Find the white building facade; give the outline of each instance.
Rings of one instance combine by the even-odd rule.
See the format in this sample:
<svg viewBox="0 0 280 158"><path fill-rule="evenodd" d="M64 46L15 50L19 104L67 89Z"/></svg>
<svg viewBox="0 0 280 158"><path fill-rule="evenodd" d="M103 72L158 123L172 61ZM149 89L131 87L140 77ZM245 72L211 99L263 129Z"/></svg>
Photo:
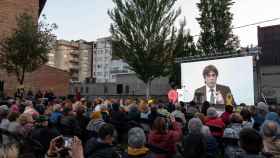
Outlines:
<svg viewBox="0 0 280 158"><path fill-rule="evenodd" d="M129 65L122 60L120 59L115 59L113 58L112 45L112 38L110 37L106 37L104 38L97 39L96 44L96 70L96 82L99 83L104 83L108 82L109 83L116 82L116 75L121 74L126 74L135 73L129 69Z"/></svg>

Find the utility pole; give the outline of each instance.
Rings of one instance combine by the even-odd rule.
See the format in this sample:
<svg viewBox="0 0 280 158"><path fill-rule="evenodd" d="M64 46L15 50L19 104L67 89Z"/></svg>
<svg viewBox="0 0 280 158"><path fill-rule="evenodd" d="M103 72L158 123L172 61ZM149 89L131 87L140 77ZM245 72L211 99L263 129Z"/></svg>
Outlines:
<svg viewBox="0 0 280 158"><path fill-rule="evenodd" d="M262 94L262 75L260 62L260 58L262 53L261 51L261 47L254 47L250 46L252 47L248 48L248 53L253 55L254 57L256 71L257 87L257 95L256 93L257 97L256 100L257 102L261 100L263 98L265 100L264 96Z"/></svg>

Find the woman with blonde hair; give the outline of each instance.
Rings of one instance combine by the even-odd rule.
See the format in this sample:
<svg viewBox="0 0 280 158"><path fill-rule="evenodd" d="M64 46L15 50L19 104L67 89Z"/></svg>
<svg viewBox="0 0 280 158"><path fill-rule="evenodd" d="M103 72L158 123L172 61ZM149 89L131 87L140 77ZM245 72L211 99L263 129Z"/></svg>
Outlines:
<svg viewBox="0 0 280 158"><path fill-rule="evenodd" d="M106 124L102 117L102 115L100 111L95 111L97 112L93 112L91 115L91 120L88 124L86 128L91 134L89 134L95 137L97 137L97 134L100 128L105 124Z"/></svg>
<svg viewBox="0 0 280 158"><path fill-rule="evenodd" d="M19 125L17 130L19 134L23 135L24 136L28 136L32 129L34 125L34 123L33 125L34 121L32 117L33 116L28 113L24 113L20 115L18 119L18 121Z"/></svg>

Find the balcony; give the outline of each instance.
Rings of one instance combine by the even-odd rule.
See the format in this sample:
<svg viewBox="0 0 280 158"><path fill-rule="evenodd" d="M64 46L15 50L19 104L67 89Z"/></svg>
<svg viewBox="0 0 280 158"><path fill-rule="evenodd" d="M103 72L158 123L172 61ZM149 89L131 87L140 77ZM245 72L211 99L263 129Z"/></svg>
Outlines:
<svg viewBox="0 0 280 158"><path fill-rule="evenodd" d="M78 77L76 77L72 76L71 79L72 82L78 81Z"/></svg>
<svg viewBox="0 0 280 158"><path fill-rule="evenodd" d="M70 55L75 56L79 56L79 52L77 51L70 51Z"/></svg>
<svg viewBox="0 0 280 158"><path fill-rule="evenodd" d="M69 62L71 63L78 64L79 64L79 59L77 58L70 58Z"/></svg>
<svg viewBox="0 0 280 158"><path fill-rule="evenodd" d="M78 71L79 70L79 66L77 65L70 65L69 68L70 71Z"/></svg>

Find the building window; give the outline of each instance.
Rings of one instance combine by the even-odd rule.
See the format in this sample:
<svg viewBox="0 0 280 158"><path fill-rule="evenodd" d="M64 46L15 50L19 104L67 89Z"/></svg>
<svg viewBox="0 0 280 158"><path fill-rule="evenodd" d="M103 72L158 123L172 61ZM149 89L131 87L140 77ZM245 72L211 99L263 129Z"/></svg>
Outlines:
<svg viewBox="0 0 280 158"><path fill-rule="evenodd" d="M86 92L88 95L89 89L89 87L86 87Z"/></svg>
<svg viewBox="0 0 280 158"><path fill-rule="evenodd" d="M127 84L125 87L125 93L128 94L129 92L129 86Z"/></svg>
<svg viewBox="0 0 280 158"><path fill-rule="evenodd" d="M80 92L83 93L83 87L81 87Z"/></svg>
<svg viewBox="0 0 280 158"><path fill-rule="evenodd" d="M104 86L104 92L105 94L108 93L108 88L105 84Z"/></svg>

